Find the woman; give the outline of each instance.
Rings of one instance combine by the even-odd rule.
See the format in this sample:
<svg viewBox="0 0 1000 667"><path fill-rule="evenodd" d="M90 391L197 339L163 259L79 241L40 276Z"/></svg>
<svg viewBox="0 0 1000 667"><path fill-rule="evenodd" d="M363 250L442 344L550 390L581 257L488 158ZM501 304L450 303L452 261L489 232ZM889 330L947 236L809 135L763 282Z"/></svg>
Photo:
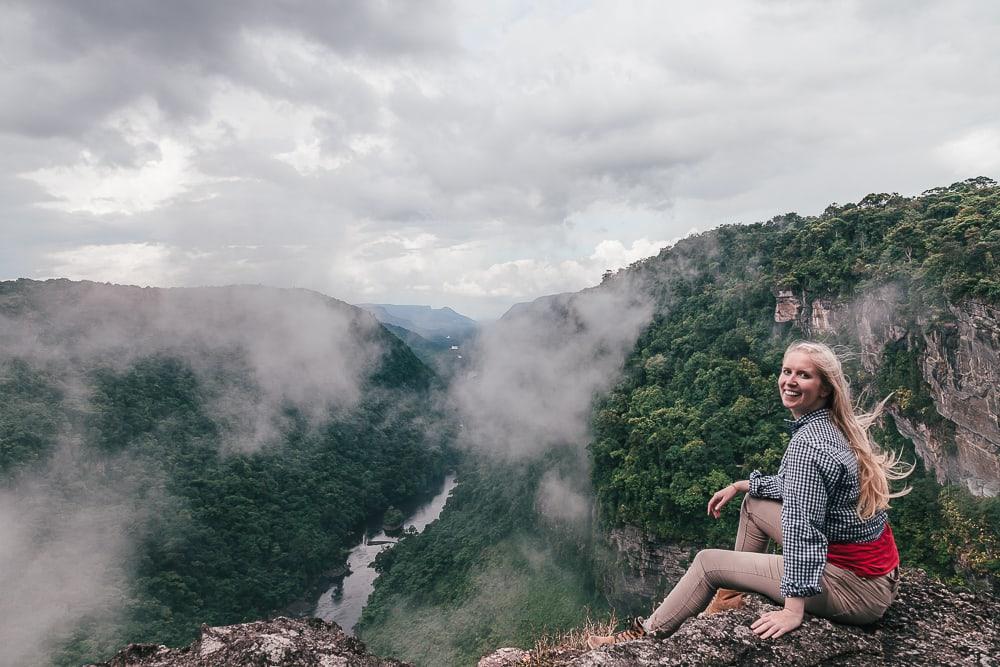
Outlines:
<svg viewBox="0 0 1000 667"><path fill-rule="evenodd" d="M700 613L715 593L709 612L740 606L739 591L755 591L783 604L783 609L762 615L750 628L762 638L778 637L800 626L805 612L844 623L867 624L879 619L895 597L898 581L898 554L886 516L889 499L909 492L890 493L888 481L902 479L911 472L892 454L882 454L867 432L882 410L884 400L872 414L854 414L849 386L837 356L827 345L797 341L786 350L777 384L783 405L792 412L791 438L777 475L766 476L755 470L748 480L739 481L715 493L708 503L708 514L718 519L724 506L739 493L745 493L734 551L711 549L700 551L684 576L648 619L636 622L635 627L612 636L592 636L587 640L591 648L637 638L648 633L671 634L688 618ZM769 538L782 545L782 557L765 553Z"/></svg>

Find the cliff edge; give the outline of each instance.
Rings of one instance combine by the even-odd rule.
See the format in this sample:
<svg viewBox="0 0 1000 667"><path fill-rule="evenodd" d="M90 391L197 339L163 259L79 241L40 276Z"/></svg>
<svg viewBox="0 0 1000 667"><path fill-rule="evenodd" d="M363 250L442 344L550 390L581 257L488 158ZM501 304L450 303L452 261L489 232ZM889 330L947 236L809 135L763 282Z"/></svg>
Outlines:
<svg viewBox="0 0 1000 667"><path fill-rule="evenodd" d="M904 569L897 599L878 624L863 628L837 624L825 619L811 617L797 630L776 640L760 640L748 627L763 612L778 609L769 600L752 594L743 609L687 620L675 634L665 639L646 638L592 651L567 646L547 650L544 655L518 649L505 648L481 659L478 667L507 667L530 665L589 667L610 667L675 665L688 667L785 665L790 666L836 665L847 667L936 666L945 665L987 667L1000 666L1000 598L954 591L930 579L920 570Z"/></svg>

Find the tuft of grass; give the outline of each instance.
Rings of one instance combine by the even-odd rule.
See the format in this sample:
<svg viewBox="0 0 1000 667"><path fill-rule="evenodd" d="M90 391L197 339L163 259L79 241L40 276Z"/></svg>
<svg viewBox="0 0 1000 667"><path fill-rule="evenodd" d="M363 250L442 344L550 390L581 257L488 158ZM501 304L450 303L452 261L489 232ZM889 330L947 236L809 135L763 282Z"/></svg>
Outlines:
<svg viewBox="0 0 1000 667"><path fill-rule="evenodd" d="M584 623L580 626L566 631L549 634L545 633L535 639L534 646L530 651L524 664L528 667L558 667L567 663L584 652L589 650L586 642L588 637L592 635L609 635L615 632L620 621L612 609L608 617L596 619L588 613Z"/></svg>

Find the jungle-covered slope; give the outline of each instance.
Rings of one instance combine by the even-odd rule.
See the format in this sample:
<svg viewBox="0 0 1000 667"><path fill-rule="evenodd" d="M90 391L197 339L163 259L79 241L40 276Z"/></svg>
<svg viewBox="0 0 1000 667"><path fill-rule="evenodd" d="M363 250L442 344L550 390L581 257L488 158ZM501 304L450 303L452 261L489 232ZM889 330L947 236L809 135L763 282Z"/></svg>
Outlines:
<svg viewBox="0 0 1000 667"><path fill-rule="evenodd" d="M8 550L23 568L15 578L3 577L7 594L22 601L4 608L27 619L4 618L13 639L4 647L5 658L73 664L101 658L125 641L183 645L196 636L198 627L265 618L305 593L325 571L337 566L368 520L433 488L450 464L450 428L435 410L431 395L437 380L406 346L363 311L315 293L250 287L156 290L63 281L21 281L0 283L0 492L16 531Z"/></svg>
<svg viewBox="0 0 1000 667"><path fill-rule="evenodd" d="M647 279L658 301L657 315L626 364L626 379L597 405L594 418L593 479L604 521L637 525L662 538L725 546L735 533L735 510L718 522L704 521L705 498L714 490L759 469L775 471L787 440L781 420L786 416L775 394L774 375L788 342L809 335L854 352L847 360L855 389L868 407L893 391L900 414L931 423L938 419L908 339L883 352L874 373L863 371L857 332L846 325L837 331L811 332L798 321L775 324L775 291L781 289L851 305L876 288L893 284L898 325L916 330L938 327L952 319L947 306L970 299L996 304L1000 299L1000 187L981 177L909 198L883 194L869 195L857 204L832 205L816 218L789 214L761 224L726 226L684 241L629 269ZM997 532L1000 522L1000 500L974 498L958 487L940 486L925 472L910 443L899 435L889 417L879 436L884 445L902 450L918 467L909 481L915 491L893 503L893 523L904 561L944 576L995 575L1000 567Z"/></svg>

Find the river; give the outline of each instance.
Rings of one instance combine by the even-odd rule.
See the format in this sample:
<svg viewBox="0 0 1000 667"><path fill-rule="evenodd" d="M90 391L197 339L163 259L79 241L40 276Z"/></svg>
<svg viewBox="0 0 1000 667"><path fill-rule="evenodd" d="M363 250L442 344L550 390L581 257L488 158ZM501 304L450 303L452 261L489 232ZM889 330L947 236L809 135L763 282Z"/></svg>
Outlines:
<svg viewBox="0 0 1000 667"><path fill-rule="evenodd" d="M361 543L351 550L348 559L349 574L322 594L317 602L313 615L322 619L335 622L346 632L353 634L353 630L373 589L377 573L370 567L378 553L398 540L381 531L372 536L365 535ZM454 474L445 478L442 490L427 503L418 507L404 522L404 527L412 526L419 532L438 517L456 483Z"/></svg>

